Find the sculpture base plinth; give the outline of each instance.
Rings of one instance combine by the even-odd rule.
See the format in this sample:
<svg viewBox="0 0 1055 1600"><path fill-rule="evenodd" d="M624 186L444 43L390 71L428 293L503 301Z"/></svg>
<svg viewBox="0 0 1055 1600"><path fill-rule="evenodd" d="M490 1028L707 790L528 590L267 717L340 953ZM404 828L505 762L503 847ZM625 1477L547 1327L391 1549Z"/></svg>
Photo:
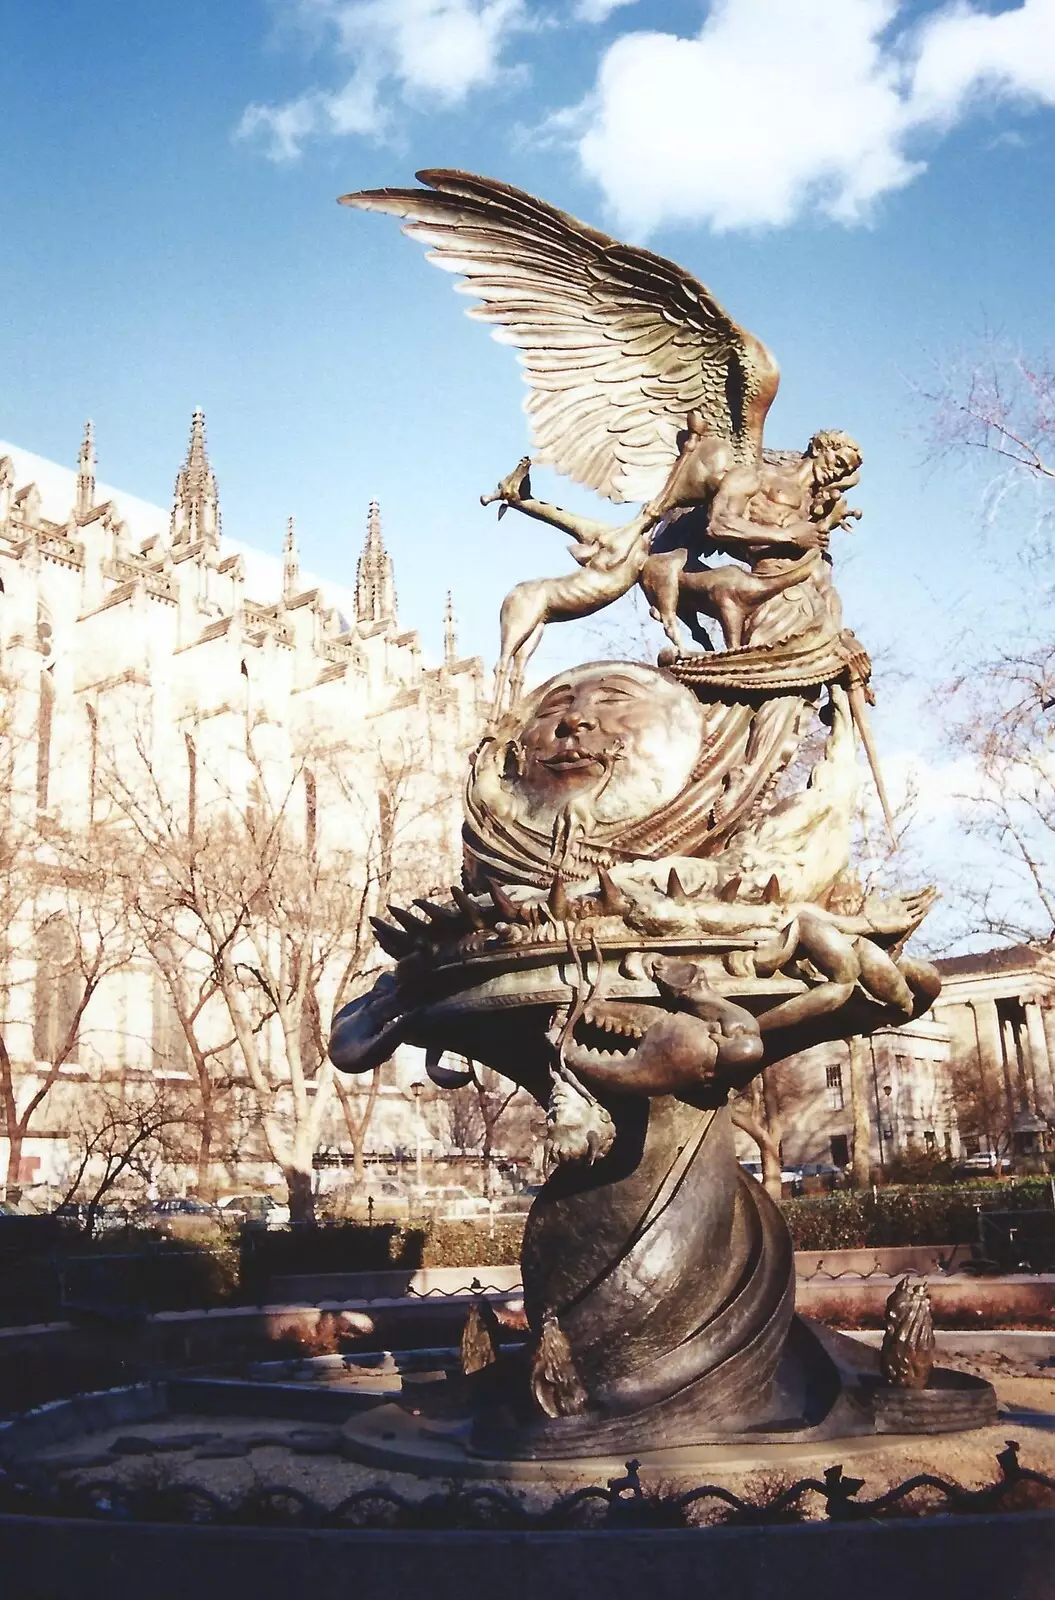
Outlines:
<svg viewBox="0 0 1055 1600"><path fill-rule="evenodd" d="M874 1391L875 1430L877 1434L928 1434L961 1431L992 1424L996 1419L996 1399L992 1386L985 1381L955 1370L937 1368L932 1371L926 1388L918 1389L881 1386Z"/></svg>
<svg viewBox="0 0 1055 1600"><path fill-rule="evenodd" d="M598 1478L621 1469L629 1456L657 1469L692 1472L713 1465L780 1463L826 1455L833 1441L854 1439L856 1450L870 1437L888 1444L892 1435L960 1431L991 1425L997 1418L996 1394L989 1383L968 1375L936 1367L925 1391L890 1389L882 1379L875 1349L796 1316L769 1392L760 1396L753 1414L717 1429L709 1419L693 1420L687 1406L678 1417L660 1421L641 1412L617 1417L587 1414L565 1419L525 1418L519 1398L523 1393L524 1357L518 1351L469 1379L415 1385L413 1400L374 1409L344 1425L344 1452L353 1459L416 1475L530 1481L557 1471L561 1476Z"/></svg>

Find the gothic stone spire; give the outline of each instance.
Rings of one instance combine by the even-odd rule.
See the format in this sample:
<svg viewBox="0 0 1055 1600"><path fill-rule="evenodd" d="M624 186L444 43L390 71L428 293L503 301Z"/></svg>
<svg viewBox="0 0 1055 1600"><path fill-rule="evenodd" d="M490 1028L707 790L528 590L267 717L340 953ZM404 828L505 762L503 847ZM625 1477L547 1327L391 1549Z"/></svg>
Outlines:
<svg viewBox="0 0 1055 1600"><path fill-rule="evenodd" d="M385 549L381 529L380 507L375 500L369 506L366 540L357 565L356 582L356 604L358 621L366 623L396 621L396 597L392 561Z"/></svg>
<svg viewBox="0 0 1055 1600"><path fill-rule="evenodd" d="M96 460L93 435L93 424L89 419L85 425L85 429L78 459L78 470L76 488L75 516L79 522L87 517L94 507L95 495L95 478L94 471Z"/></svg>
<svg viewBox="0 0 1055 1600"><path fill-rule="evenodd" d="M453 606L452 593L447 591L444 619L444 660L447 667L453 666L458 658L456 620Z"/></svg>
<svg viewBox="0 0 1055 1600"><path fill-rule="evenodd" d="M221 524L216 478L209 463L206 445L204 412L199 408L193 413L187 457L177 476L170 526L170 538L173 546L195 543L204 539L218 544Z"/></svg>
<svg viewBox="0 0 1055 1600"><path fill-rule="evenodd" d="M292 514L288 519L283 551L283 601L288 604L299 593L299 564L295 531L295 521Z"/></svg>

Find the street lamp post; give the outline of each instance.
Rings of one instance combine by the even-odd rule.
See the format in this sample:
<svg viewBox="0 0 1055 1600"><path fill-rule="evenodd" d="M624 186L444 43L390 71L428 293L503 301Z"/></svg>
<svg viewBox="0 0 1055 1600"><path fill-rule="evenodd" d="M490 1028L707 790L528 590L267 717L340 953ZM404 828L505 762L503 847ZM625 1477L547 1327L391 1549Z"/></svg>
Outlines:
<svg viewBox="0 0 1055 1600"><path fill-rule="evenodd" d="M416 1183L419 1194L423 1186L422 1167L422 1120L420 1106L420 1099L424 1086L419 1082L415 1082L410 1085L410 1089L415 1105L415 1123L416 1145L415 1151L416 1169Z"/></svg>

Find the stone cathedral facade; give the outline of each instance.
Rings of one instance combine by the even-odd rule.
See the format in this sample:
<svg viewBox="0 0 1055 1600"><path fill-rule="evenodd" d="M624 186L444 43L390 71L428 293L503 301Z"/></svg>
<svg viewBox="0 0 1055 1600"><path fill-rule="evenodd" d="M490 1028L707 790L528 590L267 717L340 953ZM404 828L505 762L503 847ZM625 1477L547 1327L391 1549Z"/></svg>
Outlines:
<svg viewBox="0 0 1055 1600"><path fill-rule="evenodd" d="M280 786L307 743L338 750L347 784L354 786L365 833L385 828L386 774L401 766L419 800L415 848L429 848L447 872L457 870L461 783L467 754L479 737L489 688L480 659L459 656L450 596L446 605L443 660L427 663L418 634L399 621L393 563L386 549L379 506L371 503L353 588L314 584L301 575L293 519L287 524L281 560L224 539L216 477L209 459L203 413L196 411L169 512L96 484L95 440L88 424L74 472L0 442L0 645L12 759L11 806L46 837L50 818L72 828L105 819L106 798L97 782L101 743L140 754L146 740L160 788L192 806L207 804L209 784L248 804L247 787L264 771ZM136 957L124 972L108 976L90 1003L78 1048L63 1070L67 1093L49 1096L11 1182L61 1186L77 1084L95 1075L181 1071L167 1002L147 964ZM33 1066L62 1027L62 994L33 963L40 955L8 935L10 971L3 975L6 1046L22 1068L23 1095L32 1091ZM368 1141L382 1151L414 1143L416 1107L404 1092L406 1076L424 1077L417 1064L389 1070ZM311 776L312 831L317 807L321 849L333 808ZM275 1180L258 1161L227 1176L230 1183ZM0 1179L7 1162L0 1127Z"/></svg>

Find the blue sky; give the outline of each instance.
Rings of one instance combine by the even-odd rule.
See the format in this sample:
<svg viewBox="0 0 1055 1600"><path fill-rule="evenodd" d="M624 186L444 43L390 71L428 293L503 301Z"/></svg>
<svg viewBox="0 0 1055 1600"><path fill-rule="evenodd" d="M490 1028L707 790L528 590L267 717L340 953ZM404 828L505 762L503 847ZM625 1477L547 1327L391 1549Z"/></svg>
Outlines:
<svg viewBox="0 0 1055 1600"><path fill-rule="evenodd" d="M71 0L67 5L0 0L3 206L0 234L0 434L42 455L72 462L85 416L95 419L101 478L165 505L194 405L204 405L228 533L279 551L286 515L296 513L305 566L349 580L372 495L381 501L405 619L438 648L444 591L453 588L465 647L494 659L499 600L514 581L569 565L558 537L510 515L500 526L476 502L528 447L516 362L461 315L464 303L390 220L353 214L333 203L347 189L408 181L418 166L454 165L502 177L688 266L778 355L784 378L767 430L771 444L801 446L817 426L845 426L861 440L867 461L843 584L848 619L879 657L910 674L889 684L883 743L907 753L924 741L901 720L940 676L963 619L983 612L992 584L976 533L977 481L925 465L912 389L989 327L1028 350L1050 345L1055 235L1055 0L941 5L890 0L584 0L563 4L534 0ZM552 631L539 667L571 659L590 647L570 628ZM552 480L546 491L578 505L586 499Z"/></svg>

